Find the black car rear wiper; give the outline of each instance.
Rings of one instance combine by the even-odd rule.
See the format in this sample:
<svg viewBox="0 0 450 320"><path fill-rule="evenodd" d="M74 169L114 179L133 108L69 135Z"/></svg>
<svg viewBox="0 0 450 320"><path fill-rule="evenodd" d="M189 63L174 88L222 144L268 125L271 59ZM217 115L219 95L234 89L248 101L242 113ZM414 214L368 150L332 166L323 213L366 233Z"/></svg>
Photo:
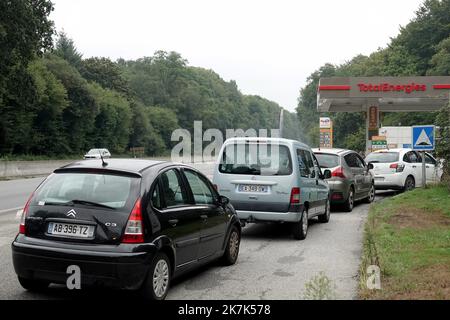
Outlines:
<svg viewBox="0 0 450 320"><path fill-rule="evenodd" d="M69 201L68 203L76 204L80 204L84 205L93 206L115 210L115 208L99 203L89 201L85 200L74 199L74 200Z"/></svg>

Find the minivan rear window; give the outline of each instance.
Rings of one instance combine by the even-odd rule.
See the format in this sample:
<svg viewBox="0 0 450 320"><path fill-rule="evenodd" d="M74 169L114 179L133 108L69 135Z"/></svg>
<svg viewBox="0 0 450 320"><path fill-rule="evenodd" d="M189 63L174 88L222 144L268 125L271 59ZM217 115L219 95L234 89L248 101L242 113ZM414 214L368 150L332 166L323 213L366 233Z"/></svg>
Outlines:
<svg viewBox="0 0 450 320"><path fill-rule="evenodd" d="M315 155L319 163L319 165L320 167L325 169L338 167L339 165L339 155L320 153L315 153Z"/></svg>
<svg viewBox="0 0 450 320"><path fill-rule="evenodd" d="M368 155L365 160L366 163L389 163L398 162L399 160L399 153L397 152L376 152Z"/></svg>
<svg viewBox="0 0 450 320"><path fill-rule="evenodd" d="M280 176L291 175L293 171L292 162L289 148L286 146L277 144L247 143L228 144L224 150L219 168L219 172L226 174L249 175L272 176Z"/></svg>
<svg viewBox="0 0 450 320"><path fill-rule="evenodd" d="M78 173L58 173L50 176L38 190L33 199L33 205L68 205L83 204L95 207L95 204L113 209L131 211L133 205L137 198L137 191L140 179L135 177L106 174Z"/></svg>

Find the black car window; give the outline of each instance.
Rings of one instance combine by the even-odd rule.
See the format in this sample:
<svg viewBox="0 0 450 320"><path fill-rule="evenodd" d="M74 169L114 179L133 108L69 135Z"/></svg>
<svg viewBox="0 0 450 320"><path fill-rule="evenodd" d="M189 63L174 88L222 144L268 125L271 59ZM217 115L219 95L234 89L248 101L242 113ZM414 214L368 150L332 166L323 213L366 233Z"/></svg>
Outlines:
<svg viewBox="0 0 450 320"><path fill-rule="evenodd" d="M201 179L197 173L187 170L184 171L184 172L190 187L196 204L214 204L213 198L214 200L213 195L210 189L206 183Z"/></svg>
<svg viewBox="0 0 450 320"><path fill-rule="evenodd" d="M181 180L179 174L176 170L172 169L163 173L160 178L161 184L161 191L164 198L165 203L165 207L168 208L187 204L187 198L186 193L182 186Z"/></svg>
<svg viewBox="0 0 450 320"><path fill-rule="evenodd" d="M162 209L161 197L159 184L156 184L155 188L152 195L151 199L153 207L157 208L158 209Z"/></svg>
<svg viewBox="0 0 450 320"><path fill-rule="evenodd" d="M126 176L96 173L57 173L48 178L42 186L37 192L32 203L40 203L67 204L75 200L88 202L92 202L113 208L118 210L129 211L136 200L137 187L139 179Z"/></svg>

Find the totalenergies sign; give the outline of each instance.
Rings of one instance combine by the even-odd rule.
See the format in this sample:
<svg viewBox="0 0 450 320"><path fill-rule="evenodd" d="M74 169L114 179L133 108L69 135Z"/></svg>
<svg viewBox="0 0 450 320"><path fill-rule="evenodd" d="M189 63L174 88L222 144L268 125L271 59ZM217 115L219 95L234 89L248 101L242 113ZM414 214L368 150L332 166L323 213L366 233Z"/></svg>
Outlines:
<svg viewBox="0 0 450 320"><path fill-rule="evenodd" d="M360 92L403 92L409 94L415 92L423 92L427 91L427 85L423 84L409 83L411 84L392 84L388 83L374 84L368 83L370 84L359 83L358 86Z"/></svg>

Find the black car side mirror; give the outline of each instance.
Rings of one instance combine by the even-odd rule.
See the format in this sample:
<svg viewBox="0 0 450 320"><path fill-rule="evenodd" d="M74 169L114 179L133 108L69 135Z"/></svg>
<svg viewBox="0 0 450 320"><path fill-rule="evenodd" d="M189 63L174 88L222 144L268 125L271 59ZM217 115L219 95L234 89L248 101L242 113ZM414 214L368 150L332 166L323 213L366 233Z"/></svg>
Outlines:
<svg viewBox="0 0 450 320"><path fill-rule="evenodd" d="M332 176L332 175L331 171L327 169L327 170L324 171L323 176L324 180L330 179Z"/></svg>
<svg viewBox="0 0 450 320"><path fill-rule="evenodd" d="M374 165L371 163L370 162L367 166L368 171L369 170L373 170L374 169Z"/></svg>
<svg viewBox="0 0 450 320"><path fill-rule="evenodd" d="M223 196L220 195L218 199L218 204L222 206L224 206L228 205L230 201L227 197Z"/></svg>

